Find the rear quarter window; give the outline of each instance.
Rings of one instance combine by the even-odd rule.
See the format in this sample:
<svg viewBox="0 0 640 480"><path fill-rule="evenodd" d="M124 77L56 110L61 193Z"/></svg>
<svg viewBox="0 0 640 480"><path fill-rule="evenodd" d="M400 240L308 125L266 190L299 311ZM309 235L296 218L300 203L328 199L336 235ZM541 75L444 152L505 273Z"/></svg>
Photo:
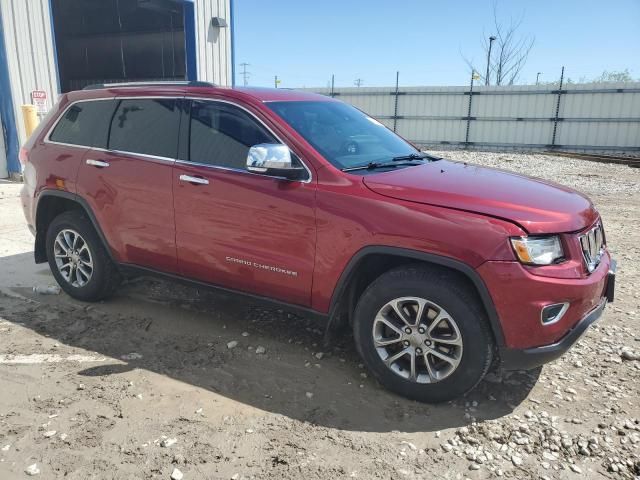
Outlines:
<svg viewBox="0 0 640 480"><path fill-rule="evenodd" d="M51 133L49 140L53 142L82 146L102 148L106 149L109 125L116 103L111 99L84 101L76 102L67 108Z"/></svg>

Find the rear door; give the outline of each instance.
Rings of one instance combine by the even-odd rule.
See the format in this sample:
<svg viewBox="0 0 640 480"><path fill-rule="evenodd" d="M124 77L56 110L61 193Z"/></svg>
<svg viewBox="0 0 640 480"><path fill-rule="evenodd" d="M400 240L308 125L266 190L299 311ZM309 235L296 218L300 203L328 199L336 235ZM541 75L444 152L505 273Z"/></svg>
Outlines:
<svg viewBox="0 0 640 480"><path fill-rule="evenodd" d="M160 98L117 98L106 129L103 143L87 151L81 166L78 181L78 193L88 201L116 257L120 262L137 265L164 272L175 273L177 269L175 242L175 229L173 213L172 170L177 153L181 99L164 97Z"/></svg>
<svg viewBox="0 0 640 480"><path fill-rule="evenodd" d="M226 287L305 306L310 304L311 287L315 250L315 186L310 177L304 181L290 181L249 173L245 167L249 147L262 143L281 143L255 116L239 106L222 101L193 100L189 113L185 113L181 143L185 145L174 168L174 199L176 218L176 240L179 268L182 275Z"/></svg>

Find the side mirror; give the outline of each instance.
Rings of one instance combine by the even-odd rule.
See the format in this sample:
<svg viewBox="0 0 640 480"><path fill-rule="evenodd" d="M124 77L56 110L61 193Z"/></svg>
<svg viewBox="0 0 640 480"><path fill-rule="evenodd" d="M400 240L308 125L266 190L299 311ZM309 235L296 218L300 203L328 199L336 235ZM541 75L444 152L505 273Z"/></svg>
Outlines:
<svg viewBox="0 0 640 480"><path fill-rule="evenodd" d="M293 180L300 180L306 177L307 171L300 165L295 165L293 156L290 150L286 145L278 144L258 144L250 148L247 156L246 167L248 171L265 175Z"/></svg>

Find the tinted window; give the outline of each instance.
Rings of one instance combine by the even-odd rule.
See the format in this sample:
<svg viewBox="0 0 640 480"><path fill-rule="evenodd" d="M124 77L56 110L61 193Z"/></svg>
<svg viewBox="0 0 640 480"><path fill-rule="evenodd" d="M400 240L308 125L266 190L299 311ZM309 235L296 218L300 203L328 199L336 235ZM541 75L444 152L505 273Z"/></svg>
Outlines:
<svg viewBox="0 0 640 480"><path fill-rule="evenodd" d="M171 158L175 158L177 154L177 144L180 112L177 99L128 99L121 101L115 113L111 124L109 142L109 149Z"/></svg>
<svg viewBox="0 0 640 480"><path fill-rule="evenodd" d="M250 147L262 143L278 143L273 137L248 114L241 109L233 106L220 103L201 101L193 101L191 109L190 134L190 152L189 159L194 162L240 169L245 169L247 154Z"/></svg>
<svg viewBox="0 0 640 480"><path fill-rule="evenodd" d="M76 145L105 148L108 131L108 126L112 115L115 102L112 100L95 100L75 103L67 109L57 124L50 137L51 141Z"/></svg>

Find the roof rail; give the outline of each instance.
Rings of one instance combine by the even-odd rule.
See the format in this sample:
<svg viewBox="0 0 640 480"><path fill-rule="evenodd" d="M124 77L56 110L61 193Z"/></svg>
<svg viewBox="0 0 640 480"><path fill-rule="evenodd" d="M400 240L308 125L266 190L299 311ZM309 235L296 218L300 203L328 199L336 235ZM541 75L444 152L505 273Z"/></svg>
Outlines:
<svg viewBox="0 0 640 480"><path fill-rule="evenodd" d="M113 83L93 84L85 86L82 90L90 90L110 88L127 87L161 86L165 86L169 87L173 86L200 87L216 87L214 83L199 81L141 81L139 82L125 82Z"/></svg>

